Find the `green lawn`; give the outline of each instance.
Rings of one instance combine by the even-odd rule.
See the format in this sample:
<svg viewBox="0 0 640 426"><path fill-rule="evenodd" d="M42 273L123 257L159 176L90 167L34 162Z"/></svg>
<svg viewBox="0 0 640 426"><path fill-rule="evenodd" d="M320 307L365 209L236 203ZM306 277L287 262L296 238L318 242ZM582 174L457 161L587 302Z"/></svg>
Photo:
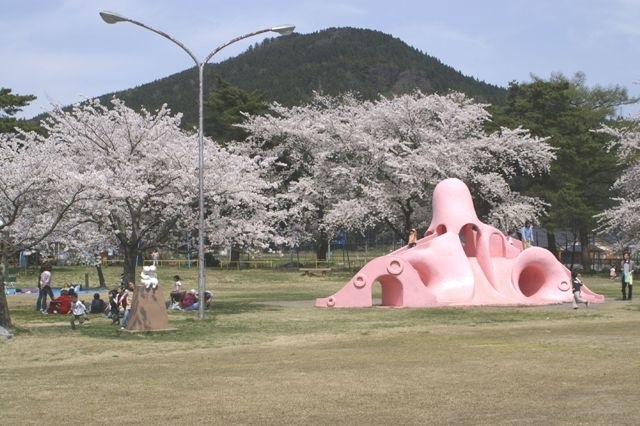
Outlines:
<svg viewBox="0 0 640 426"><path fill-rule="evenodd" d="M306 277L297 273L254 269L245 271L207 271L207 287L215 292L214 306L203 321L197 320L197 313L169 312L169 321L175 332L122 334L108 320L95 316L79 330L71 331L67 318L35 313L35 295L15 295L8 298L16 335L12 340L0 342L0 381L6 391L0 399L0 424L74 424L97 423L261 425L303 424L412 425L437 424L616 424L637 424L639 409L636 394L640 376L640 302L618 301L618 282L586 277L587 286L607 297L606 303L574 311L569 304L540 307L404 309L386 308L354 309L314 309L313 299L335 293L352 275L345 273ZM159 276L166 295L176 273L181 275L186 288L197 287L197 269L160 268ZM95 284L95 268L55 268L53 282L84 282L84 273L90 273L90 283ZM116 268L104 268L109 281L115 284L120 271ZM34 281L35 277L20 276L17 284Z"/></svg>

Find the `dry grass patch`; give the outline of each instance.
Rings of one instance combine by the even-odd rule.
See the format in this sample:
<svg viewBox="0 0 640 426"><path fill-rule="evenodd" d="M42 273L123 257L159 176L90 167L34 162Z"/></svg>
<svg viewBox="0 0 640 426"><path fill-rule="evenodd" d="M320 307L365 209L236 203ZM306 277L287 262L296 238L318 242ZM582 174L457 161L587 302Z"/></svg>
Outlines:
<svg viewBox="0 0 640 426"><path fill-rule="evenodd" d="M198 321L194 313L170 312L170 322L176 332L153 334L119 334L108 320L96 317L80 330L71 331L67 322L37 314L27 296L13 296L10 303L18 337L0 344L0 381L8 391L0 400L3 424L40 424L69 403L77 408L77 416L63 416L65 424L131 422L143 424L392 424L413 425L436 424L637 424L637 407L630 403L640 378L636 353L640 339L640 304L609 300L605 304L575 311L568 305L525 308L396 309L313 309L312 299L336 292L347 280L343 277L302 277L298 274L249 271L208 274L208 282L215 283L216 302L205 321ZM594 290L613 295L618 286L604 280L592 281Z"/></svg>

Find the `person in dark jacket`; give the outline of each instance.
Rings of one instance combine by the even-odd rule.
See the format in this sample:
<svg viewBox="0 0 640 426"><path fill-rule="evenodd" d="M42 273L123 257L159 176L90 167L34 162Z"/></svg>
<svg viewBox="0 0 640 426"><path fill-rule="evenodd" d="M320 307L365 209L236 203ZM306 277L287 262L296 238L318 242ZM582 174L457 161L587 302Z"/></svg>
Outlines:
<svg viewBox="0 0 640 426"><path fill-rule="evenodd" d="M573 303L573 309L578 309L578 303L584 303L588 309L589 304L588 300L582 298L581 292L581 288L583 285L580 274L575 271L572 271L572 289L574 298Z"/></svg>
<svg viewBox="0 0 640 426"><path fill-rule="evenodd" d="M106 304L100 297L100 293L95 293L90 307L89 313L103 313L105 312Z"/></svg>
<svg viewBox="0 0 640 426"><path fill-rule="evenodd" d="M633 260L630 260L630 254L626 251L623 256L620 267L621 279L621 288L622 292L623 300L632 300L633 275L635 268L635 264ZM627 293L627 288L628 290L628 296Z"/></svg>

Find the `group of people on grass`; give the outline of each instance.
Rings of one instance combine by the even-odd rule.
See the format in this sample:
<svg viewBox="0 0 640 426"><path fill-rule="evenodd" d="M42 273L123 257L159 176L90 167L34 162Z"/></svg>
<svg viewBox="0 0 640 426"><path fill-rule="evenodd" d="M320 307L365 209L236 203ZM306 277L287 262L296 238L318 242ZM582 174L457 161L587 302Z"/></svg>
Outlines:
<svg viewBox="0 0 640 426"><path fill-rule="evenodd" d="M113 289L109 292L109 303L107 307L105 307L105 315L112 320L112 324L119 324L121 329L125 329L128 323L132 305L135 286L134 283L129 281L125 284L124 282L120 287Z"/></svg>
<svg viewBox="0 0 640 426"><path fill-rule="evenodd" d="M130 281L122 284L119 288L110 291L108 304L101 299L99 293L95 293L89 309L78 299L77 288L73 285L66 289L62 289L59 296L55 298L51 287L52 281L51 267L48 263L41 267L38 286L39 290L36 309L45 314L72 314L71 327L75 330L75 320L82 324L87 320L86 313L99 314L101 313L112 319L112 324L119 324L122 329L126 328L132 304L135 285ZM170 309L188 311L200 309L200 303L198 292L194 289L183 291L180 276L174 275L174 287L171 292L169 305ZM635 262L630 259L630 254L626 251L620 264L622 300L632 300L633 280L633 274L635 270ZM580 274L572 270L573 308L577 309L579 303L584 303L588 308L588 301L582 298L581 291L582 283ZM209 307L213 300L213 292L205 291L205 308ZM416 229L412 229L409 240L409 247L413 247L416 243L417 237ZM616 274L615 267L611 267L610 277L615 280ZM522 232L523 236L527 236L526 225ZM51 300L47 306L47 297ZM523 239L528 241L528 236Z"/></svg>
<svg viewBox="0 0 640 426"><path fill-rule="evenodd" d="M200 309L200 302L198 293L195 288L188 291L183 291L181 280L179 275L174 275L174 286L170 294L170 309L177 310L183 310L188 311ZM205 301L205 308L209 308L213 300L213 293L209 291L205 291L204 295Z"/></svg>
<svg viewBox="0 0 640 426"><path fill-rule="evenodd" d="M133 282L125 280L121 277L122 284L117 288L110 290L108 294L108 302L104 301L99 293L94 293L89 309L83 302L78 299L78 287L73 285L61 290L58 297L53 296L51 266L47 264L40 267L39 281L38 285L39 291L36 308L44 314L72 314L71 327L75 329L76 320L81 325L88 319L86 314L102 314L108 318L112 319L112 324L119 324L121 329L125 329L129 319L135 286ZM173 289L170 294L170 301L168 306L172 309L190 311L199 309L200 301L196 290L182 291L182 285L180 277L176 275ZM209 307L213 300L213 292L205 291L205 307Z"/></svg>
<svg viewBox="0 0 640 426"><path fill-rule="evenodd" d="M59 296L55 298L52 298L47 309L42 311L45 314L71 314L71 328L74 329L76 328L75 324L77 320L82 325L87 319L87 315L88 311L83 302L79 300L77 292L72 288L68 289L62 289ZM43 302L41 300L41 307ZM99 296L99 293L95 293ZM46 304L46 299L44 301Z"/></svg>

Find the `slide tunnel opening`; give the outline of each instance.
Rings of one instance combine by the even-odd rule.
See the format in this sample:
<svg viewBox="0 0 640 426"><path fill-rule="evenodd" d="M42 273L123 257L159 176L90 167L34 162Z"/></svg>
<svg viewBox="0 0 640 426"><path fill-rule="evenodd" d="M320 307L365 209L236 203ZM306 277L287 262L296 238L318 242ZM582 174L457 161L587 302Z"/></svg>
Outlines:
<svg viewBox="0 0 640 426"><path fill-rule="evenodd" d="M547 275L542 265L536 264L531 264L522 269L519 275L517 283L520 290L525 296L530 297L536 294L546 284Z"/></svg>

